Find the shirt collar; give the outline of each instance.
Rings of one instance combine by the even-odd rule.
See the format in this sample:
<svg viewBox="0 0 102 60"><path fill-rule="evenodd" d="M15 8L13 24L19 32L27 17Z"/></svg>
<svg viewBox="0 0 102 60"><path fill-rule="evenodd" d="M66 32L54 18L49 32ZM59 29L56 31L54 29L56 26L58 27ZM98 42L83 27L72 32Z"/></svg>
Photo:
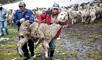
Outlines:
<svg viewBox="0 0 102 60"><path fill-rule="evenodd" d="M21 13L22 11L21 10L17 11ZM26 8L24 12L27 12L27 10Z"/></svg>

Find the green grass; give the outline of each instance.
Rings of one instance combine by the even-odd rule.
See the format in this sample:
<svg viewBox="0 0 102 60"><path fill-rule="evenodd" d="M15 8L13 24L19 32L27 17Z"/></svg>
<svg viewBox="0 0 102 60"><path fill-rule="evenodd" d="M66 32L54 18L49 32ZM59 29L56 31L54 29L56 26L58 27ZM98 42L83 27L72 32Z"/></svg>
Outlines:
<svg viewBox="0 0 102 60"><path fill-rule="evenodd" d="M87 24L83 26L95 27L102 27L102 23L95 23L93 24Z"/></svg>
<svg viewBox="0 0 102 60"><path fill-rule="evenodd" d="M10 38L10 40L14 40L16 38L17 34L18 30L17 32L17 27L13 27L9 26L8 29L9 33L10 34L5 37Z"/></svg>
<svg viewBox="0 0 102 60"><path fill-rule="evenodd" d="M102 35L100 34L93 34L88 36L89 38L93 38L102 39Z"/></svg>
<svg viewBox="0 0 102 60"><path fill-rule="evenodd" d="M89 58L95 57L93 56L95 55L99 55L97 56L101 55L100 56L102 55L102 51L90 51L86 53Z"/></svg>
<svg viewBox="0 0 102 60"><path fill-rule="evenodd" d="M18 33L16 25L14 28L14 26L10 27L12 26L8 26L8 33L10 34L3 36L3 38L10 38L8 40L0 41L0 43L5 43L9 41L13 41L16 40L17 36L17 31ZM2 38L2 37L1 37L1 38Z"/></svg>
<svg viewBox="0 0 102 60"><path fill-rule="evenodd" d="M14 27L8 26L8 30L9 34L5 36L3 36L3 38L10 38L8 40L0 41L0 60L11 60L16 58L17 59L18 58L17 54L16 45L18 43L13 41L17 39L16 36L17 38L17 27ZM1 38L2 38L2 37L1 37Z"/></svg>
<svg viewBox="0 0 102 60"><path fill-rule="evenodd" d="M23 60L23 57L20 57L17 51L17 40L18 42L17 38L18 30L17 32L17 27L15 26L16 27L12 26L14 27L8 26L8 30L9 34L5 36L2 36L5 38L10 38L8 40L0 41L0 60ZM39 44L39 47L35 50L36 54L40 53L41 55L41 49L40 51L41 47ZM36 58L34 60L42 60L45 58L41 56L42 57ZM33 59L29 59L29 60L33 60ZM2 38L3 37L1 37L1 38Z"/></svg>

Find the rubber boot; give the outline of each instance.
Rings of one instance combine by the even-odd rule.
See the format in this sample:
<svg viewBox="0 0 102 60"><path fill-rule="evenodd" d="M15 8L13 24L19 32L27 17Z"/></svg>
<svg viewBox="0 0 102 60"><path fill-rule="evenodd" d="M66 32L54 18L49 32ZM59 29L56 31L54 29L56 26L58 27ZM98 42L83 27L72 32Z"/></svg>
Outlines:
<svg viewBox="0 0 102 60"><path fill-rule="evenodd" d="M27 47L27 43L23 45L22 50L24 54L24 59L22 60L28 60L30 58L29 53Z"/></svg>

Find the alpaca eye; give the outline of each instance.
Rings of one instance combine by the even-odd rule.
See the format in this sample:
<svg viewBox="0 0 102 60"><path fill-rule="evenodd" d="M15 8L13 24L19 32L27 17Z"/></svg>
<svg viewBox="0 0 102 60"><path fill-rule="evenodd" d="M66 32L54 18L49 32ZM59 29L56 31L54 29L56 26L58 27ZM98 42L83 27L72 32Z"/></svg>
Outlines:
<svg viewBox="0 0 102 60"><path fill-rule="evenodd" d="M26 26L28 26L27 24Z"/></svg>
<svg viewBox="0 0 102 60"><path fill-rule="evenodd" d="M24 38L24 36L22 35L19 37Z"/></svg>

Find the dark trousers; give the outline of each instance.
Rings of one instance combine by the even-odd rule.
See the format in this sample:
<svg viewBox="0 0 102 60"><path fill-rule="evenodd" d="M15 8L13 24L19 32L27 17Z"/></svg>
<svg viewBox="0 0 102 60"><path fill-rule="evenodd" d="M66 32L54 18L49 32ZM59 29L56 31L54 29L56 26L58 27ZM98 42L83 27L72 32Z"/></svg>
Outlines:
<svg viewBox="0 0 102 60"><path fill-rule="evenodd" d="M55 43L56 39L57 38L53 38L49 44L49 49L50 51L54 51L56 47Z"/></svg>
<svg viewBox="0 0 102 60"><path fill-rule="evenodd" d="M56 38L53 38L49 44L49 57L52 58L53 57L56 45L55 44Z"/></svg>
<svg viewBox="0 0 102 60"><path fill-rule="evenodd" d="M28 40L28 44L31 55L32 56L34 56L34 42L32 40ZM29 55L28 46L27 48L27 43L23 45L25 46L22 47L22 49L24 53L24 57L31 57Z"/></svg>

